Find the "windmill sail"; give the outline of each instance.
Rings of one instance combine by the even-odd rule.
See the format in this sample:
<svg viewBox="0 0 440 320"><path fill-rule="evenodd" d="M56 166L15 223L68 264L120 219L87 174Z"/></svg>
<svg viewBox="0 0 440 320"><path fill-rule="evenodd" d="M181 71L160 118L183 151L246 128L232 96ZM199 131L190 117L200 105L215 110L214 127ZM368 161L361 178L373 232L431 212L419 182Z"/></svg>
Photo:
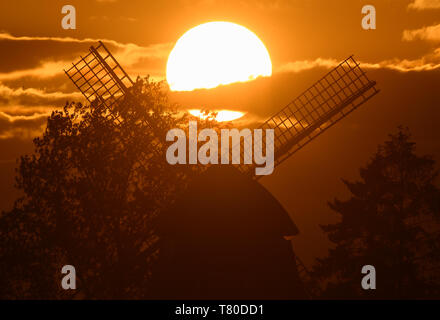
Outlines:
<svg viewBox="0 0 440 320"><path fill-rule="evenodd" d="M134 98L130 93L130 89L134 84L132 80L103 43L100 40L96 47L91 46L88 53L77 62L72 64L70 68L64 71L69 78L84 96L93 108L97 109L109 119L113 120L114 126L120 126L124 121L124 116L128 114L128 109L133 114L138 113L142 113L146 114L146 110L141 110L135 107L137 104ZM143 144L143 140L139 136L137 148L140 155L139 160L144 167L151 154L147 150L153 149L153 152L158 152L159 141L156 137L152 142ZM138 117L154 134L154 131L146 116Z"/></svg>
<svg viewBox="0 0 440 320"><path fill-rule="evenodd" d="M101 41L97 47L91 46L88 54L84 57L81 56L79 61L75 63L65 72L78 89L90 103L98 99L98 106L107 109L116 122L120 122L119 117L112 112L116 104L120 102L128 94L128 90L134 83Z"/></svg>
<svg viewBox="0 0 440 320"><path fill-rule="evenodd" d="M376 82L368 79L366 74L352 56L350 56L329 72L281 110L260 126L261 129L274 129L275 136L274 143L274 168L300 149L379 92L375 87ZM238 169L244 173L253 174L255 166L244 164L242 151L241 155L242 159ZM265 140L263 136L263 150L266 150ZM257 179L262 176L255 176Z"/></svg>

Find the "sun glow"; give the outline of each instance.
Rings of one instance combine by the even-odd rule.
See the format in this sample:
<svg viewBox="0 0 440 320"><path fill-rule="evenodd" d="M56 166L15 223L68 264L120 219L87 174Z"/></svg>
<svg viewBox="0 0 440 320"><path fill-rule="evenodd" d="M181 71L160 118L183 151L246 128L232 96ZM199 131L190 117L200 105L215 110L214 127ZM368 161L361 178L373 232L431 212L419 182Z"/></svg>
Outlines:
<svg viewBox="0 0 440 320"><path fill-rule="evenodd" d="M260 76L272 76L272 66L269 54L263 43L254 33L242 26L228 22L209 22L190 29L177 41L168 58L167 67L167 81L172 91L189 91L200 88L213 88L221 85L252 80Z"/></svg>
<svg viewBox="0 0 440 320"><path fill-rule="evenodd" d="M243 112L226 110L219 110L221 111L216 111L216 113L215 120L219 122L230 121L232 121L240 118L245 115L244 114ZM205 113L198 109L194 109L187 111L193 116L201 118L202 120L206 119L211 116L210 115Z"/></svg>

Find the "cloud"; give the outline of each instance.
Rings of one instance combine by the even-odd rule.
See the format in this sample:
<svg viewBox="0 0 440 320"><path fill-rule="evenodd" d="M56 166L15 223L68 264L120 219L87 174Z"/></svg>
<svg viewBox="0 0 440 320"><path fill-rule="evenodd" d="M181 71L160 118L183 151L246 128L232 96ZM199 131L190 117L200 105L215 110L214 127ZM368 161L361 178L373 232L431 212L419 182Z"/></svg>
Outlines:
<svg viewBox="0 0 440 320"><path fill-rule="evenodd" d="M285 63L287 64L282 65L275 70L275 72L292 72L296 73L315 68L321 67L328 68L332 68L338 65L339 63L340 62L335 59L316 58L318 59L312 60L303 60L291 62Z"/></svg>
<svg viewBox="0 0 440 320"><path fill-rule="evenodd" d="M122 16L121 16L119 19L123 21L130 22L136 22L139 20L135 18L134 17Z"/></svg>
<svg viewBox="0 0 440 320"><path fill-rule="evenodd" d="M436 9L440 9L440 0L415 0L407 6L409 7L407 8L417 10Z"/></svg>
<svg viewBox="0 0 440 320"><path fill-rule="evenodd" d="M19 105L23 106L28 105L34 106L43 105L47 105L60 106L64 105L66 101L79 101L83 100L83 96L78 92L71 93L55 92L47 92L34 88L18 88L14 89L1 84L0 85L0 105L6 106L11 105Z"/></svg>
<svg viewBox="0 0 440 320"><path fill-rule="evenodd" d="M88 38L80 39L69 37L58 37L36 36L15 36L8 33L2 32L0 35L0 40L21 41L49 41L69 43L93 43L98 42L98 39ZM118 42L113 40L106 39L101 41L109 43L115 46L124 46L124 44Z"/></svg>
<svg viewBox="0 0 440 320"><path fill-rule="evenodd" d="M13 80L20 79L26 77L33 77L41 79L47 78L51 78L55 76L63 73L63 69L71 62L67 61L48 61L50 62L45 62L40 66L33 68L8 72L0 73L0 81Z"/></svg>
<svg viewBox="0 0 440 320"><path fill-rule="evenodd" d="M48 117L50 113L36 114L31 115L27 116L13 116L3 112L0 112L0 139L9 139L15 137L22 139L29 139L41 134L43 131Z"/></svg>
<svg viewBox="0 0 440 320"><path fill-rule="evenodd" d="M361 67L368 69L386 69L393 70L401 72L412 72L431 71L440 69L440 49L437 49L434 54L428 55L418 59L409 60L407 59L391 59L376 63L361 63Z"/></svg>
<svg viewBox="0 0 440 320"><path fill-rule="evenodd" d="M166 59L174 43L164 43L154 44L147 46L142 46L132 43L122 43L112 40L106 39L102 39L102 41L114 55L123 68L128 68L133 75L145 74L145 69L147 69L148 61L154 61ZM52 76L58 75L63 72L63 69L69 66L74 61L62 59L57 60L52 55L51 59L42 57L40 61L40 65L36 65L31 68L9 72L0 73L0 80L10 80L19 79L25 77L50 78ZM25 36L15 36L4 32L0 34L0 44L2 41L25 42L32 42L45 41L68 44L85 44L96 45L99 40L91 38L79 39L68 37L47 37L37 36L33 37ZM65 52L71 53L72 47L66 47Z"/></svg>
<svg viewBox="0 0 440 320"><path fill-rule="evenodd" d="M431 41L435 42L440 41L440 24L436 24L438 25L434 25L413 30L404 30L402 37L403 41L409 41L420 40Z"/></svg>
<svg viewBox="0 0 440 320"><path fill-rule="evenodd" d="M0 33L0 40L19 41L47 41L67 43L86 43L95 44L99 41L112 46L121 51L125 53L132 51L136 52L149 57L158 58L163 58L164 56L168 56L169 51L168 50L173 43L154 44L147 47L143 47L132 43L121 43L114 40L104 39L100 39L88 38L80 39L69 37L56 37L36 36L32 37L26 36L14 36L8 33Z"/></svg>
<svg viewBox="0 0 440 320"><path fill-rule="evenodd" d="M360 67L367 69L387 69L401 72L422 71L430 71L440 69L440 47L432 53L424 56L418 59L408 60L410 59L397 59L399 58L384 60L376 63L366 62L360 62ZM323 67L328 69L336 67L341 62L335 59L318 58L314 60L304 60L286 63L275 70L275 72L291 72L296 73L319 67Z"/></svg>

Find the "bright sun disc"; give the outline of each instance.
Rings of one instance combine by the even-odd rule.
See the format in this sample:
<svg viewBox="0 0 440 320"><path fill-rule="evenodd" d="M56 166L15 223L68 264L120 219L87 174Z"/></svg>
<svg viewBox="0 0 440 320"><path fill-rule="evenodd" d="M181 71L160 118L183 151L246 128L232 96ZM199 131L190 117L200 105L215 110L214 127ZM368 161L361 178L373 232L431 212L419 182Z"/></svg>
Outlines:
<svg viewBox="0 0 440 320"><path fill-rule="evenodd" d="M213 88L221 85L252 80L260 76L272 76L272 66L269 54L263 43L254 33L242 26L228 22L209 22L190 29L178 40L168 58L166 75L171 91L189 91L200 88Z"/></svg>
<svg viewBox="0 0 440 320"><path fill-rule="evenodd" d="M232 121L241 118L244 114L243 112L237 111L223 110L221 110L216 112L217 114L215 118L216 121L221 122L228 121ZM193 116L201 118L202 120L207 118L209 116L202 112L198 109L193 109L188 111Z"/></svg>

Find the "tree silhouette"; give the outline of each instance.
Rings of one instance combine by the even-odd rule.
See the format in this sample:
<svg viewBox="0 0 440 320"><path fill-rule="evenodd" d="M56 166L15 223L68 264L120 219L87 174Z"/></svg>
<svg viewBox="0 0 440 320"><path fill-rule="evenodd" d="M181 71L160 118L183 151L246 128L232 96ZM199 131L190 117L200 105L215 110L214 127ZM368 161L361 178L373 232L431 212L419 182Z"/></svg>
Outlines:
<svg viewBox="0 0 440 320"><path fill-rule="evenodd" d="M320 227L335 245L329 252L328 257L319 260L312 274L318 279L322 287L322 298L418 298L439 296L440 278L437 273L440 269L440 260L438 247L440 224L440 192L435 183L437 176L434 160L428 156L419 156L415 154L415 143L410 140L409 129L399 127L398 133L390 135L390 140L379 146L378 150L366 166L360 169L361 180L356 182L342 181L352 194L349 199L343 201L336 199L329 203L330 208L341 216L340 222ZM377 275L377 290L362 290L361 285L361 270L363 265L374 265Z"/></svg>
<svg viewBox="0 0 440 320"><path fill-rule="evenodd" d="M187 114L178 113L175 106L168 101L167 93L162 84L151 82L147 78L137 80L129 96L115 110L123 120L122 125L116 125L106 111L95 102L90 107L75 103L67 104L62 111L53 112L47 122L47 127L42 137L34 139L35 154L22 156L18 162L16 185L23 193L11 211L2 213L0 220L0 298L142 298L148 295L148 282L151 272L151 263L157 254L154 227L155 218L161 211L185 185L189 172L180 166L169 166L165 160L165 144L156 145L159 138L165 139L168 129L183 127L187 121ZM61 266L70 264L76 268L78 290L61 290Z"/></svg>

